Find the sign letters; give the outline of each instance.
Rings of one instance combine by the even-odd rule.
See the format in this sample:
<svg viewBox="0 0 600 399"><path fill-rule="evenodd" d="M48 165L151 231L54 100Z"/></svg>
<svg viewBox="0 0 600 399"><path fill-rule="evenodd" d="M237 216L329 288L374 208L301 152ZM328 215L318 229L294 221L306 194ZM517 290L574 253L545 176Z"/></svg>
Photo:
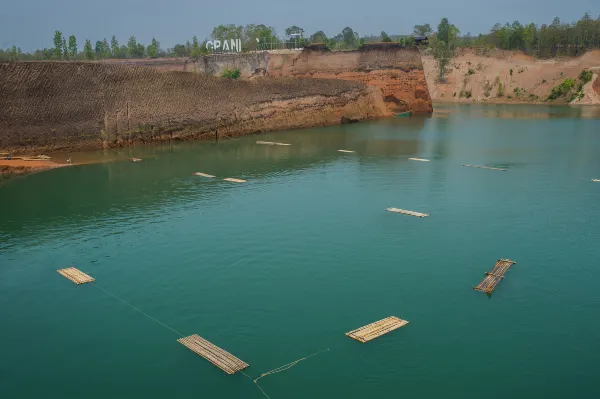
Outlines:
<svg viewBox="0 0 600 399"><path fill-rule="evenodd" d="M222 41L217 39L213 41L207 41L205 45L207 50L229 52L242 52L242 44L241 39L236 39L224 40Z"/></svg>

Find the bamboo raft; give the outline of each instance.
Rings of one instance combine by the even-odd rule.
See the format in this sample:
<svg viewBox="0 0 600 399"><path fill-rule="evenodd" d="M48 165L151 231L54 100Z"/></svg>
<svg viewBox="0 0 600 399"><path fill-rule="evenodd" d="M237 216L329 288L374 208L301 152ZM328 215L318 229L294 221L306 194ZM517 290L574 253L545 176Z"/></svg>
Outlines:
<svg viewBox="0 0 600 399"><path fill-rule="evenodd" d="M497 262L491 272L486 272L485 274L486 276L477 286L473 287L476 291L484 292L490 294L495 288L500 281L505 277L504 275L512 265L517 263L509 259L501 259L497 261Z"/></svg>
<svg viewBox="0 0 600 399"><path fill-rule="evenodd" d="M407 158L410 160L417 161L426 162L430 162L430 160L429 159L417 158Z"/></svg>
<svg viewBox="0 0 600 399"><path fill-rule="evenodd" d="M207 360L227 373L231 375L250 366L228 352L216 346L202 338L196 334L190 336L178 339L178 341L189 349Z"/></svg>
<svg viewBox="0 0 600 399"><path fill-rule="evenodd" d="M247 182L246 180L234 178L225 178L222 180L231 182L242 183Z"/></svg>
<svg viewBox="0 0 600 399"><path fill-rule="evenodd" d="M364 343L381 336L406 325L409 322L394 316L391 316L386 318L351 331L345 334L345 335L358 341Z"/></svg>
<svg viewBox="0 0 600 399"><path fill-rule="evenodd" d="M346 150L339 149L340 150L336 150L339 152L348 153L353 153L356 151Z"/></svg>
<svg viewBox="0 0 600 399"><path fill-rule="evenodd" d="M192 175L196 176L200 176L210 178L214 178L215 176L199 172L196 172Z"/></svg>
<svg viewBox="0 0 600 399"><path fill-rule="evenodd" d="M261 141L257 141L256 144L268 145L279 146L289 146L292 144L285 143L273 142Z"/></svg>
<svg viewBox="0 0 600 399"><path fill-rule="evenodd" d="M397 208L387 208L386 211L398 213L415 216L418 217L427 217L430 215L428 214L422 213L406 210L401 209Z"/></svg>
<svg viewBox="0 0 600 399"><path fill-rule="evenodd" d="M485 169L496 170L503 171L507 171L507 169L503 168L492 167L480 165L476 165L464 164L461 166L469 167Z"/></svg>
<svg viewBox="0 0 600 399"><path fill-rule="evenodd" d="M82 284L92 282L96 280L88 275L73 267L57 270L58 273L77 284Z"/></svg>

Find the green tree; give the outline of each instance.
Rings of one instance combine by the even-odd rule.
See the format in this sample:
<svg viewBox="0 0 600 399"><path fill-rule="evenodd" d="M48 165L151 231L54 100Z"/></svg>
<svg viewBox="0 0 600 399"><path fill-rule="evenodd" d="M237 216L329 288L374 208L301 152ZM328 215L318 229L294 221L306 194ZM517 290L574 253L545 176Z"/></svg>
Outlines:
<svg viewBox="0 0 600 399"><path fill-rule="evenodd" d="M439 25L432 48L433 50L433 55L437 63L439 69L439 73L438 77L440 81L444 81L447 67L454 56L455 52L455 46L454 42L459 33L459 31L454 25L450 24L447 18L442 18Z"/></svg>
<svg viewBox="0 0 600 399"><path fill-rule="evenodd" d="M382 31L381 34L381 41L384 42L392 42L391 38L389 37L385 31Z"/></svg>
<svg viewBox="0 0 600 399"><path fill-rule="evenodd" d="M99 59L104 57L104 45L102 41L98 40L99 41L96 41L94 49L95 51L96 58Z"/></svg>
<svg viewBox="0 0 600 399"><path fill-rule="evenodd" d="M178 45L175 45L172 52L177 57L184 57L189 55L188 51L185 45L180 44L176 44Z"/></svg>
<svg viewBox="0 0 600 399"><path fill-rule="evenodd" d="M103 53L102 57L105 58L110 58L111 56L111 48L106 38L104 38L102 43Z"/></svg>
<svg viewBox="0 0 600 399"><path fill-rule="evenodd" d="M156 58L158 54L159 48L159 44L153 36L151 44L147 47L147 53L148 57L152 58Z"/></svg>
<svg viewBox="0 0 600 399"><path fill-rule="evenodd" d="M9 60L12 61L18 61L19 59L20 52L16 45L13 45L11 48L9 56Z"/></svg>
<svg viewBox="0 0 600 399"><path fill-rule="evenodd" d="M54 45L54 53L55 57L59 58L60 60L62 52L62 47L63 39L62 32L56 30L54 33L53 41Z"/></svg>
<svg viewBox="0 0 600 399"><path fill-rule="evenodd" d="M237 26L233 24L227 25L220 25L214 28L211 34L211 38L214 40L221 40L242 39L243 35L243 31L244 29L241 25Z"/></svg>
<svg viewBox="0 0 600 399"><path fill-rule="evenodd" d="M428 36L432 34L432 29L430 25L431 24L424 24L422 25L414 25L413 32L413 36Z"/></svg>
<svg viewBox="0 0 600 399"><path fill-rule="evenodd" d="M62 54L64 58L68 58L69 54L69 51L65 37L63 37L62 40Z"/></svg>
<svg viewBox="0 0 600 399"><path fill-rule="evenodd" d="M349 27L345 27L342 31L341 34L343 39L344 45L348 48L356 48L359 42L359 38L357 38L357 34Z"/></svg>
<svg viewBox="0 0 600 399"><path fill-rule="evenodd" d="M111 39L111 50L112 56L116 58L120 58L119 45L118 40L117 40L115 35L113 35Z"/></svg>
<svg viewBox="0 0 600 399"><path fill-rule="evenodd" d="M76 38L73 34L69 38L69 39L68 47L69 55L71 58L75 58L77 55L78 51L77 47Z"/></svg>
<svg viewBox="0 0 600 399"><path fill-rule="evenodd" d="M193 57L197 57L200 55L201 51L199 43L197 36L193 36L191 46L191 50L189 51L189 55Z"/></svg>
<svg viewBox="0 0 600 399"><path fill-rule="evenodd" d="M130 36L127 46L127 53L128 57L133 58L137 57L138 51L138 45L135 36Z"/></svg>
<svg viewBox="0 0 600 399"><path fill-rule="evenodd" d="M89 39L87 39L84 46L84 54L86 58L86 59L90 60L94 59L94 53L91 42Z"/></svg>
<svg viewBox="0 0 600 399"><path fill-rule="evenodd" d="M144 45L140 43L138 43L136 52L136 56L137 58L141 58L145 57L146 53L146 50Z"/></svg>
<svg viewBox="0 0 600 399"><path fill-rule="evenodd" d="M304 29L301 28L297 26L293 25L285 29L285 35L289 37L291 37L292 34L300 34L299 38L303 38L304 33Z"/></svg>
<svg viewBox="0 0 600 399"><path fill-rule="evenodd" d="M254 24L248 24L243 29L243 41L245 48L251 50L259 48L266 49L270 46L277 46L280 42L275 30L273 27L269 27L263 24L256 25Z"/></svg>
<svg viewBox="0 0 600 399"><path fill-rule="evenodd" d="M327 43L329 39L328 38L326 34L322 31L317 31L317 32L310 36L309 41L312 43Z"/></svg>

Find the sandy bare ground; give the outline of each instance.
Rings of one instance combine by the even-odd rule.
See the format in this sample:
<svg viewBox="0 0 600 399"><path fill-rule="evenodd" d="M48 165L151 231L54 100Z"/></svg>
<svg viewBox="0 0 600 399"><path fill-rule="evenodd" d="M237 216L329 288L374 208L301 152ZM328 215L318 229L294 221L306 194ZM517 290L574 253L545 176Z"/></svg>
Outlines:
<svg viewBox="0 0 600 399"><path fill-rule="evenodd" d="M432 56L426 54L422 56L425 73L431 97L435 101L478 102L524 102L540 102L546 100L551 89L568 77L576 79L582 70L600 68L600 51L591 51L578 58L564 58L549 60L539 60L519 52L511 52L499 50L492 50L487 54L469 49L460 49L451 64L446 83L437 82L438 69ZM592 92L594 79L584 90L585 96L580 104L600 104L600 96L594 96ZM500 82L504 89L504 96L498 97L498 91ZM461 92L471 92L471 98L460 97Z"/></svg>
<svg viewBox="0 0 600 399"><path fill-rule="evenodd" d="M0 159L0 175L16 175L37 172L52 169L59 167L66 166L66 165L57 163L50 161L26 161L18 159L14 160L10 160Z"/></svg>

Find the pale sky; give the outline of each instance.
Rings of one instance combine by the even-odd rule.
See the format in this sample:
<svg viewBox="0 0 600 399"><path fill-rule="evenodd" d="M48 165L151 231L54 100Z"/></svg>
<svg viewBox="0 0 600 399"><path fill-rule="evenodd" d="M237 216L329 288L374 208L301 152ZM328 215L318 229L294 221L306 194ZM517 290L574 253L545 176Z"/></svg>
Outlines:
<svg viewBox="0 0 600 399"><path fill-rule="evenodd" d="M393 0L361 1L339 0L227 0L223 1L183 0L0 0L0 47L5 48L15 44L25 51L52 46L53 31L60 30L66 35L75 34L81 49L86 38L95 41L105 37L109 40L114 33L122 44L126 44L128 37L133 35L144 44L149 43L154 35L164 48L190 40L195 34L201 40L208 37L215 25L232 23L238 25L252 23L272 26L281 34L289 25L297 25L305 29L307 36L321 29L330 37L338 33L348 25L361 35L378 34L383 30L390 34L410 34L414 24L430 23L434 28L444 15L464 33L475 34L488 32L495 22L503 23L518 20L523 23L549 23L556 15L565 21L576 21L587 11L596 19L600 13L600 0L572 0L568 2L553 0L505 0L492 2L479 0L454 0L403 1Z"/></svg>

